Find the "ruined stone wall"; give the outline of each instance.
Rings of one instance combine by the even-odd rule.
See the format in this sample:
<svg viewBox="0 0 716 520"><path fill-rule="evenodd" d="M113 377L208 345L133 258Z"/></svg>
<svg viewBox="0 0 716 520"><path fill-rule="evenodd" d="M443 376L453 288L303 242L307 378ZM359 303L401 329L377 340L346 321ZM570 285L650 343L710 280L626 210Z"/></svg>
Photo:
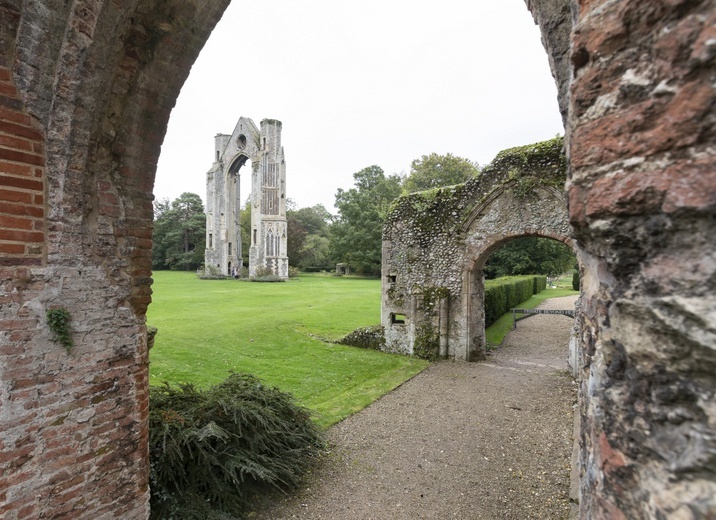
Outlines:
<svg viewBox="0 0 716 520"><path fill-rule="evenodd" d="M7 519L62 518L145 518L147 513L147 379L144 313L150 298L151 196L154 172L169 113L194 59L228 0L0 0L0 356L0 516ZM714 137L715 6L713 0L526 0L541 27L563 102L568 94L569 215L583 267L581 362L581 514L583 518L707 518L716 514L714 476L716 301L716 173ZM68 354L50 339L44 312L58 305L70 310L75 348ZM573 29L570 49L554 34L568 26Z"/></svg>
<svg viewBox="0 0 716 520"><path fill-rule="evenodd" d="M240 117L231 135L219 134L215 136L214 162L206 175L206 196L207 206L205 264L206 274L215 273L231 276L233 267L239 268L243 267L240 219L241 206L240 177L242 172L253 177L251 169L255 170L258 163L261 135L252 120L245 117ZM243 166L251 160L251 166Z"/></svg>
<svg viewBox="0 0 716 520"><path fill-rule="evenodd" d="M284 151L281 143L282 123L274 119L265 119L260 122L261 132L261 140L252 177L251 245L249 249L249 276L256 276L263 269L269 269L273 275L286 279L288 278L286 201L286 167Z"/></svg>
<svg viewBox="0 0 716 520"><path fill-rule="evenodd" d="M562 152L562 138L504 151L474 179L464 184L409 195L399 198L387 216L383 234L383 279L381 320L386 336L386 350L429 357L446 357L462 360L481 359L485 354L482 267L492 251L508 240L522 236L542 236L569 242L569 228L565 200L560 192L566 176L566 160Z"/></svg>
<svg viewBox="0 0 716 520"><path fill-rule="evenodd" d="M580 368L581 452L581 518L710 518L716 516L716 377L716 211L715 108L716 8L713 1L595 1L578 1L573 7L575 25L571 50L571 83L567 140L570 169L568 188L570 219L583 264ZM537 11L546 2L530 2Z"/></svg>
<svg viewBox="0 0 716 520"><path fill-rule="evenodd" d="M182 83L200 49L228 1L36 1L0 0L0 266L0 517L10 520L44 518L146 518L148 510L147 407L147 355L144 316L150 297L153 176L168 117ZM50 338L45 311L59 306L70 311L73 346L69 353Z"/></svg>

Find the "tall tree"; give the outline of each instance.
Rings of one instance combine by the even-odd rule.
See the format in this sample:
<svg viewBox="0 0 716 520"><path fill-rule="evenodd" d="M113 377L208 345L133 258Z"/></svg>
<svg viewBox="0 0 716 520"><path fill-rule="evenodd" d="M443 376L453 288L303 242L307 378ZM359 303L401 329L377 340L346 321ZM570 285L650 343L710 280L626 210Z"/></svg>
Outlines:
<svg viewBox="0 0 716 520"><path fill-rule="evenodd" d="M330 270L333 266L331 255L329 238L316 234L311 234L307 236L304 248L301 257L301 262L300 267L304 269L311 268L319 268L325 270Z"/></svg>
<svg viewBox="0 0 716 520"><path fill-rule="evenodd" d="M298 267L302 260L302 255L308 234L307 230L299 220L295 216L295 212L287 212L286 218L287 220L287 253L289 265L296 267Z"/></svg>
<svg viewBox="0 0 716 520"><path fill-rule="evenodd" d="M403 186L405 191L409 193L462 183L478 175L480 170L478 165L467 159L455 156L451 154L441 155L433 153L429 155L424 155L419 159L412 161L409 175L405 178Z"/></svg>
<svg viewBox="0 0 716 520"><path fill-rule="evenodd" d="M312 207L286 210L288 233L288 255L290 265L301 267L315 267L324 265L312 263L317 258L324 258L324 252L313 254L310 248L324 245L322 241L317 241L313 237L325 238L328 234L328 227L332 217L323 205L319 204Z"/></svg>
<svg viewBox="0 0 716 520"><path fill-rule="evenodd" d="M379 166L370 166L354 174L355 187L345 191L341 189L337 191L335 204L339 211L337 219L330 228L331 251L336 260L346 262L355 271L365 274L379 274L381 267L381 249L382 229L385 216L390 205L401 193L401 178L395 174L387 177Z"/></svg>
<svg viewBox="0 0 716 520"><path fill-rule="evenodd" d="M534 274L539 274L551 276L556 276L564 273L575 266L576 258L573 251L567 245L552 239L533 237L526 237L513 240L494 252L487 261L484 270L486 278L495 278L503 276Z"/></svg>
<svg viewBox="0 0 716 520"><path fill-rule="evenodd" d="M202 201L199 195L186 192L170 203L167 199L155 202L155 217L153 239L152 264L154 269L191 270L197 269L203 262L205 246L206 218Z"/></svg>
<svg viewBox="0 0 716 520"><path fill-rule="evenodd" d="M328 227L332 220L332 216L322 204L318 204L311 207L301 208L291 212L295 218L299 221L306 230L309 235L314 235L327 236L328 231Z"/></svg>

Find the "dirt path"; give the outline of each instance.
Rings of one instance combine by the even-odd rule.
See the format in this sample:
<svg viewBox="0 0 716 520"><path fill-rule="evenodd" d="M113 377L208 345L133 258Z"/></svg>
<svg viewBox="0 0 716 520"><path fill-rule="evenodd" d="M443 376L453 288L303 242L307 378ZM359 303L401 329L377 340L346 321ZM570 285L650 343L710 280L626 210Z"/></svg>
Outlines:
<svg viewBox="0 0 716 520"><path fill-rule="evenodd" d="M567 372L567 346L572 320L560 315L539 315L523 321L483 363L439 362L361 412L330 429L329 439L334 447L327 461L315 471L305 489L251 517L259 520L300 519L350 520L445 519L568 519L573 406L576 398L576 386ZM573 309L575 296L545 301L540 308Z"/></svg>

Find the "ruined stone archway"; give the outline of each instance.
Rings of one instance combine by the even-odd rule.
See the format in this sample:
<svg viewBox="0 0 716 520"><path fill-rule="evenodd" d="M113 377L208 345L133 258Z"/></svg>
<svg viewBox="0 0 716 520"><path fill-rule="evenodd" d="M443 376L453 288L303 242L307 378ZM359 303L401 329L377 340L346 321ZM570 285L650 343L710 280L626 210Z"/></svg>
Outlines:
<svg viewBox="0 0 716 520"><path fill-rule="evenodd" d="M566 160L562 152L562 139L557 139L504 151L474 179L465 184L413 194L400 199L386 219L383 240L383 278L381 318L388 351L444 357L466 361L484 358L485 353L482 267L490 253L500 244L512 238L527 236L546 236L571 244L566 202L559 187L566 177Z"/></svg>
<svg viewBox="0 0 716 520"><path fill-rule="evenodd" d="M527 203L501 190L486 204L481 204L475 220L464 226L468 244L465 264L463 268L463 305L466 325L465 340L468 361L484 359L486 354L485 325L485 282L482 270L491 254L508 242L517 238L530 237L549 238L564 243L574 249L574 243L570 237L564 196L552 187L539 187ZM506 223L500 233L487 233L487 228L494 228L494 224L483 225L483 220ZM505 220L517 220L511 223Z"/></svg>
<svg viewBox="0 0 716 520"><path fill-rule="evenodd" d="M215 161L206 176L207 190L207 248L205 254L205 267L209 275L214 266L242 266L240 219L241 205L238 175L240 169L247 161L251 161L251 229L248 255L249 259L248 274L254 277L261 269L270 269L273 274L284 279L288 277L287 241L286 230L286 165L281 139L282 123L274 119L262 119L259 130L250 118L240 117L231 134L217 134L214 139ZM232 274L230 268L224 274Z"/></svg>
<svg viewBox="0 0 716 520"><path fill-rule="evenodd" d="M148 505L147 414L147 342L144 315L151 293L152 187L156 163L169 114L190 67L229 0L153 0L45 2L34 0L0 0L0 356L0 515L11 520L53 516L57 518L146 518ZM617 0L613 1L526 0L539 25L559 90L569 158L568 203L572 232L584 271L579 359L580 409L581 516L585 518L707 517L716 511L713 465L715 403L716 283L713 245L716 241L716 157L713 29L716 11L712 1ZM75 345L69 354L51 339L44 312L59 305L70 310Z"/></svg>

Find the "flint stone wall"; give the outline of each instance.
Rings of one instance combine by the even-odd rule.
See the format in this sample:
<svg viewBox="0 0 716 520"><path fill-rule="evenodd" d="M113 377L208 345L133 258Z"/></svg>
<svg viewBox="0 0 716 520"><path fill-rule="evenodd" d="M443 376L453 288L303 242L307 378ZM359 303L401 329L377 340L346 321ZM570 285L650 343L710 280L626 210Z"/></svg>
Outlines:
<svg viewBox="0 0 716 520"><path fill-rule="evenodd" d="M191 66L229 0L76 0L0 0L0 395L0 516L9 520L43 518L142 519L147 517L147 366L145 312L150 301L152 192L155 168L168 117ZM715 517L716 333L716 102L714 90L716 5L710 0L526 0L541 30L566 116L567 186L570 225L583 269L579 344L581 516L589 519L704 518ZM70 310L75 348L69 355L49 338L44 312L55 305Z"/></svg>
<svg viewBox="0 0 716 520"><path fill-rule="evenodd" d="M569 227L565 200L560 188L566 177L566 160L562 150L562 139L557 139L504 151L474 179L464 184L404 196L396 202L387 216L383 234L383 274L381 319L386 335L385 350L433 358L444 357L468 361L485 358L482 268L489 254L506 241L523 236L551 237L569 244Z"/></svg>

